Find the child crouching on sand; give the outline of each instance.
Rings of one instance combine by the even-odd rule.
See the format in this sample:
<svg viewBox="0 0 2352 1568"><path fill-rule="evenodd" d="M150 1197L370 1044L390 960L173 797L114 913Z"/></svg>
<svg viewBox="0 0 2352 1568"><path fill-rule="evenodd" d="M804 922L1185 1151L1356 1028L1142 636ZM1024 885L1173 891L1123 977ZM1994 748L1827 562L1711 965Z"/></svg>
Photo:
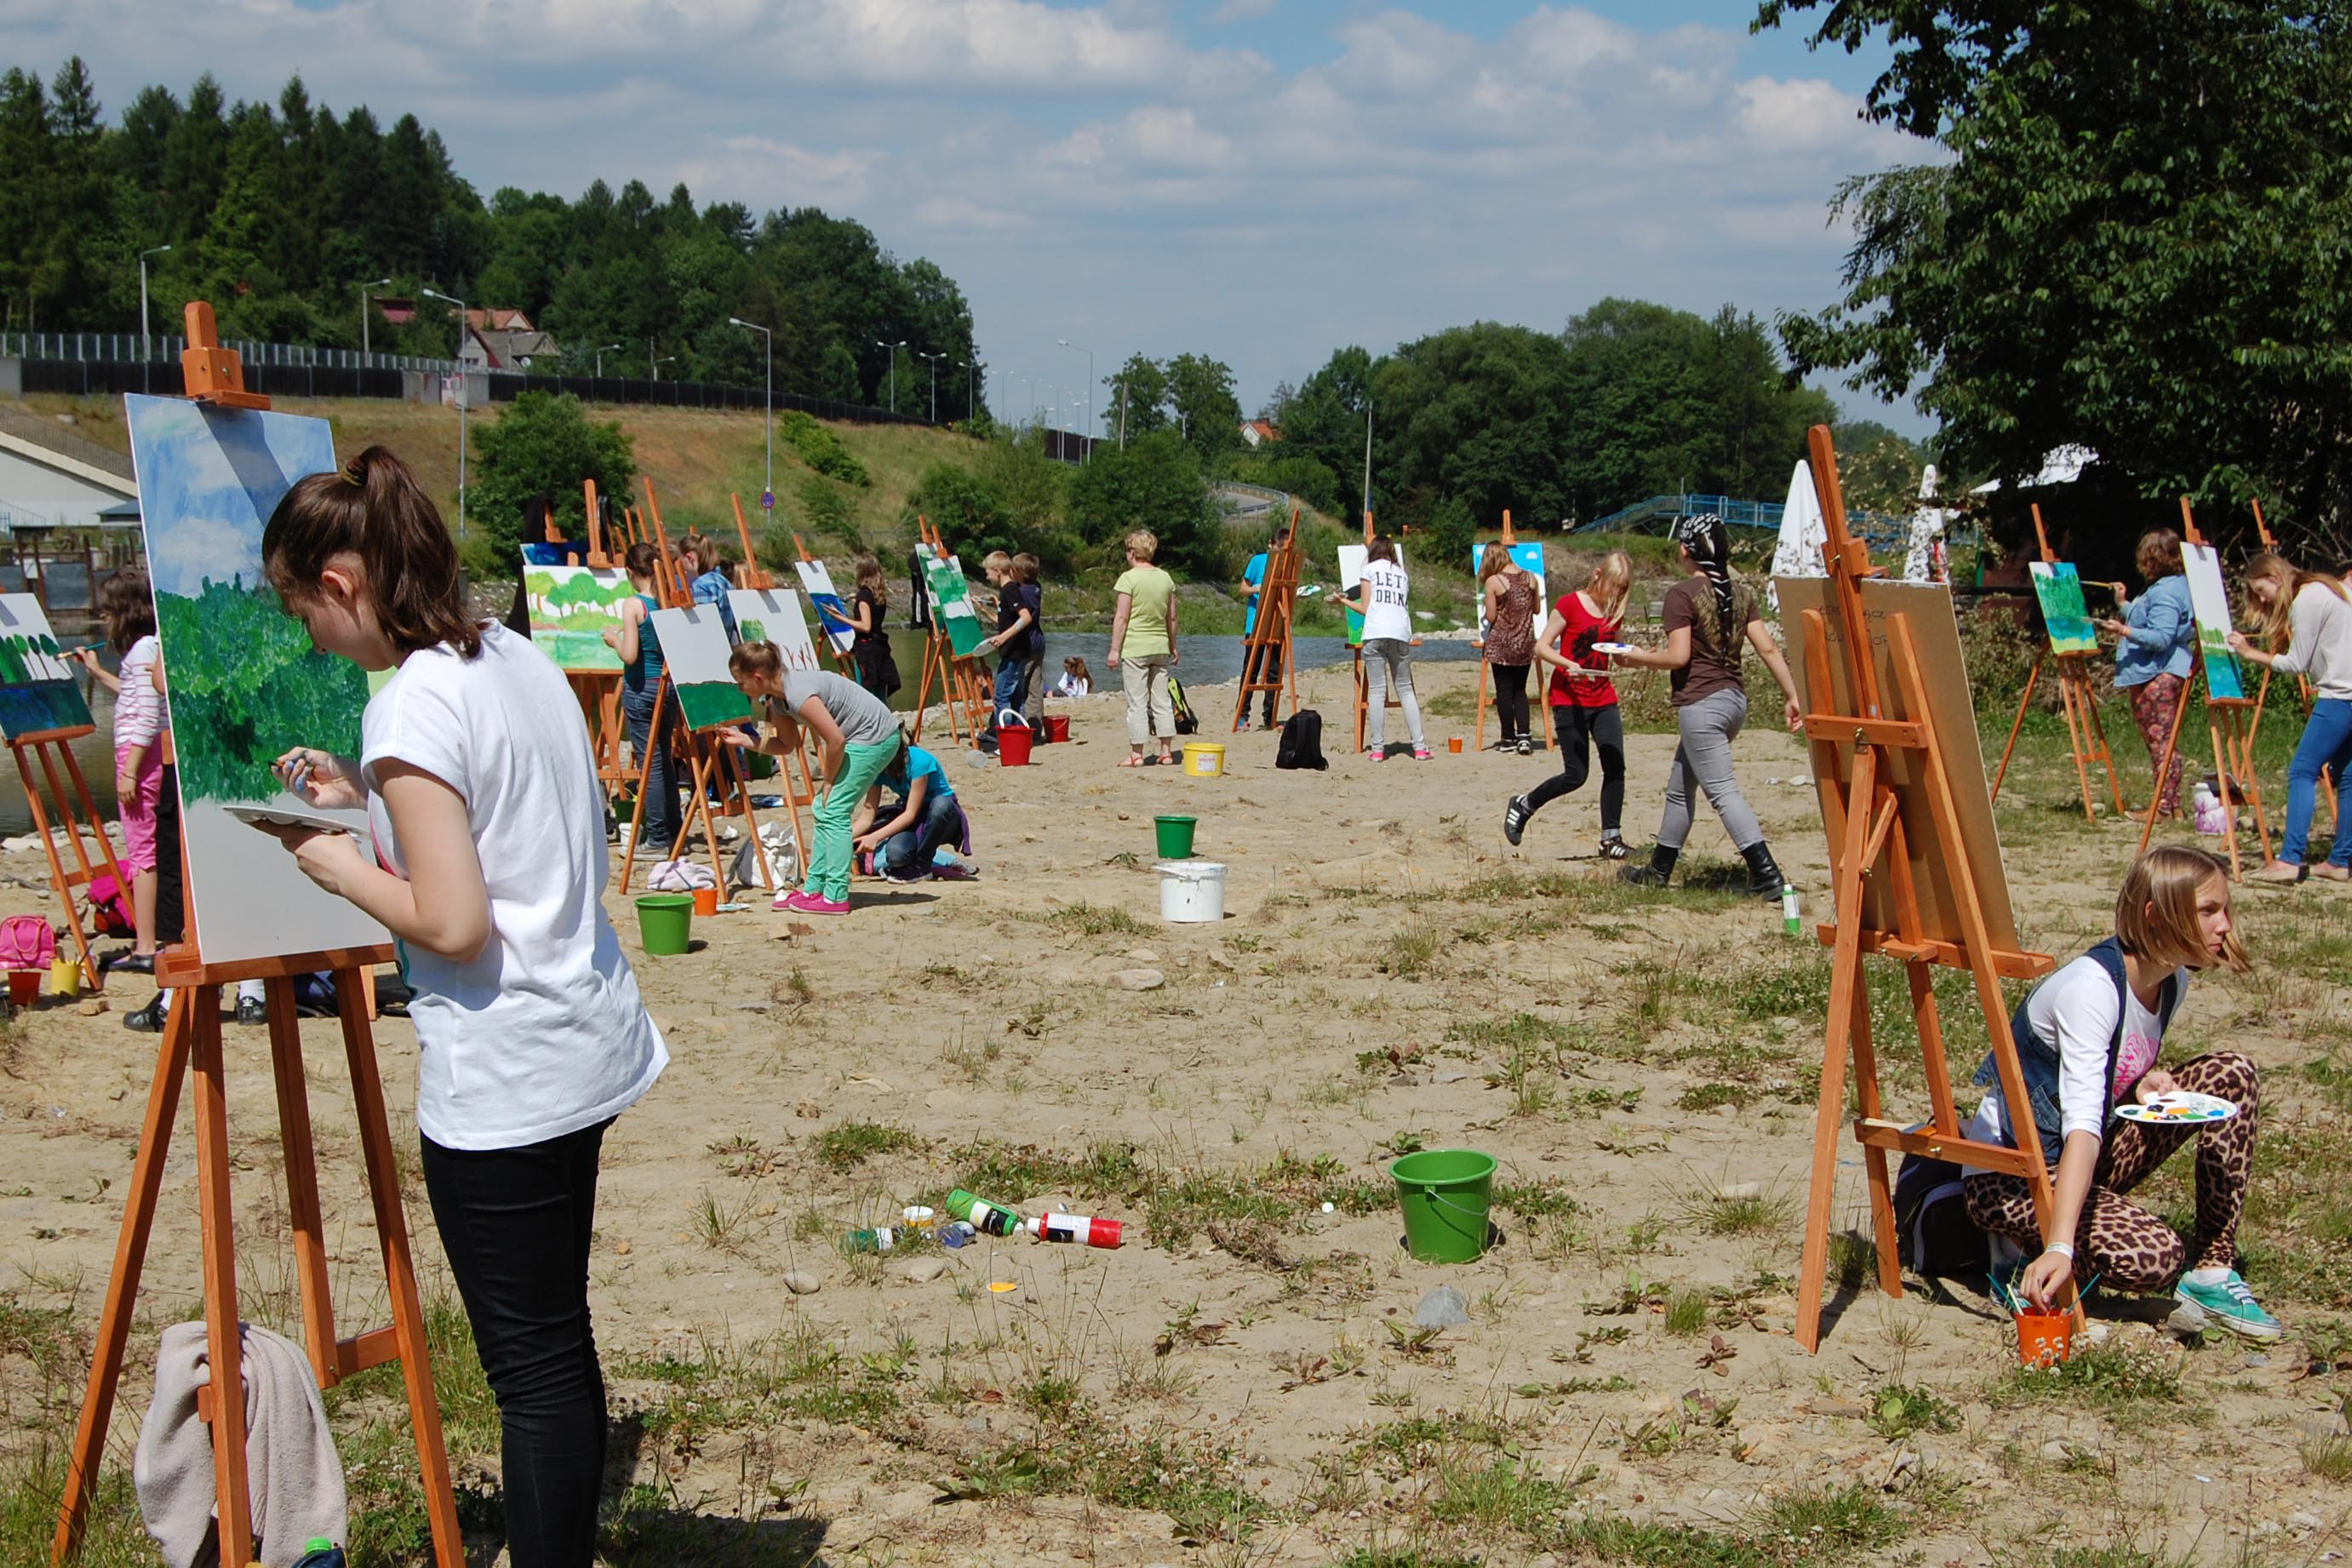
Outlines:
<svg viewBox="0 0 2352 1568"><path fill-rule="evenodd" d="M972 875L970 866L953 854L955 847L968 838L969 828L961 805L938 758L924 749L908 742L877 777L852 822L856 851L870 858L870 871L893 883L911 883L933 877L960 880ZM897 792L886 806L882 802L885 789ZM936 851L949 848L950 858L940 860Z"/></svg>

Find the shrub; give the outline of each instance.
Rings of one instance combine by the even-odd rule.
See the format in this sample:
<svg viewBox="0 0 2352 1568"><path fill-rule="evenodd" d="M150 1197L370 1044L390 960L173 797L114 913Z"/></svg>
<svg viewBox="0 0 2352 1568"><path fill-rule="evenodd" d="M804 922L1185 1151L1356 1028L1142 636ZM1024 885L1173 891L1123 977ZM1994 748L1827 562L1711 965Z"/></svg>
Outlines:
<svg viewBox="0 0 2352 1568"><path fill-rule="evenodd" d="M870 477L863 465L846 448L832 431L803 412L791 410L778 420L779 433L807 466L822 475L861 488L871 484Z"/></svg>

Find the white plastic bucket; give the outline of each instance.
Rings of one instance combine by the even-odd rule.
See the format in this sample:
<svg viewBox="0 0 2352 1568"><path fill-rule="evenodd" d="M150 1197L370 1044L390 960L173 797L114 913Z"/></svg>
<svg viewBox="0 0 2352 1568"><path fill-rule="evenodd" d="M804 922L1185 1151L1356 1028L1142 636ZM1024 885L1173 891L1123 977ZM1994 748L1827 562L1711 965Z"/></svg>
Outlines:
<svg viewBox="0 0 2352 1568"><path fill-rule="evenodd" d="M1223 919L1226 866L1221 863L1194 859L1158 863L1156 868L1160 876L1161 917L1166 921L1181 923L1214 923Z"/></svg>

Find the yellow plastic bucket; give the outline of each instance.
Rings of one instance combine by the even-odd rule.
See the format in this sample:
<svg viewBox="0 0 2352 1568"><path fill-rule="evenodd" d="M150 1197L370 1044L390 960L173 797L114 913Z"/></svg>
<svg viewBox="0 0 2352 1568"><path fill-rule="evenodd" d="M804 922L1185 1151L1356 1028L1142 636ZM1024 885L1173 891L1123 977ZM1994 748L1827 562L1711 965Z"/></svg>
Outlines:
<svg viewBox="0 0 2352 1568"><path fill-rule="evenodd" d="M1182 748L1183 772L1190 776L1213 777L1222 775L1225 747L1223 743L1192 741L1185 742Z"/></svg>

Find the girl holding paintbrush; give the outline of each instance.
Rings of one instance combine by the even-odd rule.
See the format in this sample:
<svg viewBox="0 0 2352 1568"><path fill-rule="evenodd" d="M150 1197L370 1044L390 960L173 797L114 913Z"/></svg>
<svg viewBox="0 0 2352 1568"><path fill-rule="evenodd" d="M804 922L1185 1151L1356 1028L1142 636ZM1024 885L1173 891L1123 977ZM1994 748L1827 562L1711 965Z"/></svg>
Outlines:
<svg viewBox="0 0 2352 1568"><path fill-rule="evenodd" d="M276 510L262 537L263 573L319 648L393 677L367 703L358 760L298 746L277 763L287 788L320 805L366 807L380 863L347 834L300 827L276 830L315 883L366 910L401 941L419 1048L417 1116L426 1192L501 1416L507 1538L513 1568L586 1568L593 1559L607 1414L586 1293L601 1143L614 1120L649 1089L668 1058L600 900L607 871L601 786L576 702L561 670L527 639L467 611L449 531L411 472L387 449L371 447L341 469L297 481Z"/></svg>
<svg viewBox="0 0 2352 1568"><path fill-rule="evenodd" d="M2153 849L2132 868L2117 898L2114 934L2038 984L2011 1023L2032 1120L2054 1186L2053 1239L2043 1246L2030 1189L2022 1176L1973 1170L1963 1183L1968 1215L1983 1231L2041 1249L2024 1267L2012 1293L2045 1310L2059 1302L2069 1279L2131 1292L2155 1292L2178 1279L2177 1297L2209 1320L2246 1337L2271 1341L2283 1331L2235 1271L2235 1236L2252 1166L2258 1100L2255 1068L2241 1052L2216 1050L2167 1069L2158 1065L2163 1037L2192 974L2217 964L2242 971L2248 965L2231 924L2228 865L2208 850L2172 845ZM2190 1140L2195 1141L2196 1236L2189 1247L2165 1221L2126 1196ZM2228 1120L2157 1124L2122 1119L2114 1108L2184 1090L2212 1096L2236 1108ZM1990 1091L1966 1131L1971 1140L2016 1147L2014 1125L1989 1055L1975 1079Z"/></svg>

